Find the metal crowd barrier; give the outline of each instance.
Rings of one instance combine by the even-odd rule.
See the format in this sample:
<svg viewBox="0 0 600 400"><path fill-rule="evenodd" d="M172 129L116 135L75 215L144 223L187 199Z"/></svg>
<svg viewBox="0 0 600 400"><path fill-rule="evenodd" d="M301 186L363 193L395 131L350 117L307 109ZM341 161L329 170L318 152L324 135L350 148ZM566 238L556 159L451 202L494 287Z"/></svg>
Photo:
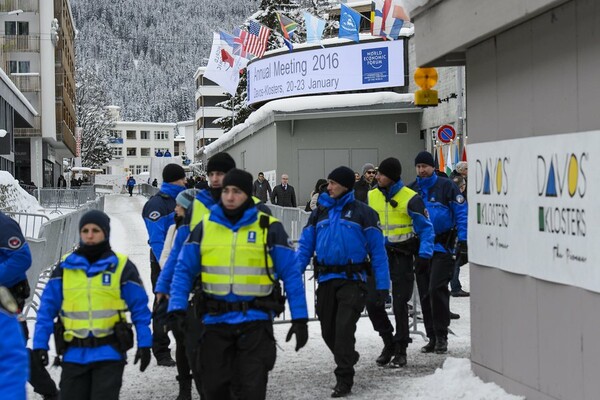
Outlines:
<svg viewBox="0 0 600 400"><path fill-rule="evenodd" d="M148 198L153 196L154 195L159 192L159 188L146 183L141 183L143 184L138 184L134 189L134 193L140 194Z"/></svg>
<svg viewBox="0 0 600 400"><path fill-rule="evenodd" d="M45 188L35 189L34 194L41 206L48 208L55 208L51 213L62 213L58 208L78 208L89 201L94 200L96 197L95 187L91 185L85 185L87 186L82 186L78 189L67 189Z"/></svg>
<svg viewBox="0 0 600 400"><path fill-rule="evenodd" d="M49 278L54 267L62 255L74 249L79 244L79 220L82 214L92 209L104 210L104 197L99 197L93 201L87 202L74 212L43 222L37 234L29 234L36 232L31 229L23 229L24 233L32 254L32 264L27 273L27 278L31 289L31 294L26 303L23 314L27 319L35 319L39 305L41 295L46 283ZM37 223L37 219L44 216L32 214L6 212L7 215L18 221L21 226L30 227Z"/></svg>

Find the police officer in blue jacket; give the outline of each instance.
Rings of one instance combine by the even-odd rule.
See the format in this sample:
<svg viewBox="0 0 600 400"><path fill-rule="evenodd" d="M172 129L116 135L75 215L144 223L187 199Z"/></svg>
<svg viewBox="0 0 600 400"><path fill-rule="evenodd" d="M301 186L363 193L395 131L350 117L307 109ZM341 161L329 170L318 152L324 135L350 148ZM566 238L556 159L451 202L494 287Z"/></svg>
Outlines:
<svg viewBox="0 0 600 400"><path fill-rule="evenodd" d="M17 222L0 212L0 252L0 285L8 289L15 300L18 308L17 313L21 312L30 293L30 289L25 272L31 267L32 259L29 246L26 241ZM29 349L30 363L30 371L29 380L35 392L41 394L45 400L50 400L58 398L58 391L56 385L45 368L32 355ZM26 341L28 336L27 324L23 317L21 323Z"/></svg>
<svg viewBox="0 0 600 400"><path fill-rule="evenodd" d="M148 298L136 267L125 255L113 252L109 243L110 219L103 211L92 210L82 216L79 223L80 235L80 246L72 253L65 255L54 270L43 292L34 333L33 350L43 365L48 365L48 342L51 334L55 332L55 340L63 340L65 345L60 386L62 399L118 399L126 357L125 351L133 345L133 332L127 327L125 313L129 310L136 332L138 347L134 362L140 361L140 370L144 372L150 361L151 334L149 325L151 316L148 307ZM63 334L57 337L53 320L58 316L62 326Z"/></svg>
<svg viewBox="0 0 600 400"><path fill-rule="evenodd" d="M3 293L0 297L0 356L0 392L5 398L26 399L26 383L29 376L29 356L25 347L25 336L17 318L17 313L21 311L29 290L26 278L26 271L31 265L31 253L18 224L0 211L0 264L0 283ZM37 384L35 388L38 393L52 395L52 393L45 393ZM50 391L56 392L56 387L48 376L50 383Z"/></svg>
<svg viewBox="0 0 600 400"><path fill-rule="evenodd" d="M354 380L354 366L360 357L355 348L355 336L356 324L365 305L367 291L366 282L368 270L374 276L376 288L383 303L388 296L390 280L388 260L384 246L384 239L379 224L379 218L376 212L364 203L355 200L353 190L355 179L353 169L343 166L335 169L328 176L327 192L320 195L318 201L319 206L312 213L302 233L297 253L298 270L304 271L312 258L319 285L316 293L317 299L316 311L321 325L323 339L333 354L337 366L335 370L336 384L331 397L344 397L350 393Z"/></svg>
<svg viewBox="0 0 600 400"><path fill-rule="evenodd" d="M368 192L368 205L378 212L385 239L385 244L389 262L392 286L393 309L397 332L393 334L394 329L386 312L385 305L379 302L374 290L374 285L369 281L370 294L367 303L367 310L374 328L382 337L384 345L381 355L377 358L376 363L381 366L388 365L396 368L405 366L407 362L407 346L411 342L408 319L408 302L412 297L414 285L413 256L418 256L424 259L431 259L433 252L434 231L422 199L417 193L406 187L401 179L401 162L391 156L380 163L376 177L378 187Z"/></svg>
<svg viewBox="0 0 600 400"><path fill-rule="evenodd" d="M433 257L429 260L421 257L415 258L415 271L421 302L424 322L429 343L420 350L425 353L432 353L443 354L447 352L447 337L450 320L448 284L453 275L454 267L454 252L467 253L467 204L459 189L450 179L438 176L435 172L433 156L428 151L422 151L415 157L415 165L417 178L409 187L421 195L428 211L435 231L435 240Z"/></svg>
<svg viewBox="0 0 600 400"><path fill-rule="evenodd" d="M205 331L200 351L200 370L204 393L207 399L229 399L237 393L248 399L265 399L268 373L274 366L276 355L272 318L283 307L278 289L278 278L284 282L292 317L292 324L286 340L295 334L297 351L306 344L308 337L307 320L308 316L302 276L294 263L294 254L282 224L274 218L258 210L252 198L252 176L243 170L232 169L224 178L221 202L211 208L194 229L180 252L171 287L169 306L171 321L176 325L185 325L189 294L195 281L200 277L203 300L196 311L203 316Z"/></svg>
<svg viewBox="0 0 600 400"><path fill-rule="evenodd" d="M162 171L163 182L159 192L148 200L144 206L142 214L149 236L151 277L153 292L155 291L156 283L161 270L159 263L168 229L174 222L176 199L177 195L185 189L186 180L184 168L176 164L167 164ZM177 365L171 356L169 348L170 341L166 332L157 324L153 322L153 342L152 349L158 365L171 367ZM154 322L158 317L155 310ZM155 308L158 303L155 298Z"/></svg>

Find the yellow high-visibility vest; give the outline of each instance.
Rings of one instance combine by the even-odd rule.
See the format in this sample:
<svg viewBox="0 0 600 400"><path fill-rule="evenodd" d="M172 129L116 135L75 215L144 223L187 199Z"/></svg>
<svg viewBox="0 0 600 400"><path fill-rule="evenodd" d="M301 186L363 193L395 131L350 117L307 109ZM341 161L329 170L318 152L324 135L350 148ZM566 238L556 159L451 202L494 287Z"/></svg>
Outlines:
<svg viewBox="0 0 600 400"><path fill-rule="evenodd" d="M105 271L89 278L85 271L80 269L63 269L63 299L61 313L61 318L65 328L64 337L65 341L69 342L76 338L85 339L91 334L98 339L113 334L113 326L124 317L127 310L126 302L121 298L121 277L127 261L127 255L116 253L118 259L118 263L114 271Z"/></svg>
<svg viewBox="0 0 600 400"><path fill-rule="evenodd" d="M391 243L401 243L414 237L413 224L412 218L408 215L407 206L410 199L416 195L416 192L404 186L400 191L393 196L393 200L397 202L397 207L393 207L387 202L383 193L378 189L373 189L368 192L368 203L379 215L381 226L383 233Z"/></svg>
<svg viewBox="0 0 600 400"><path fill-rule="evenodd" d="M192 214L190 222L190 232L194 230L194 229L200 222L204 216L211 211L199 200L196 197L193 202ZM253 200L255 204L261 203L260 199L253 196Z"/></svg>
<svg viewBox="0 0 600 400"><path fill-rule="evenodd" d="M205 215L202 221L203 225L203 236L200 244L201 262L201 276L203 291L207 293L222 296L232 293L242 296L253 296L260 297L269 295L273 289L273 283L267 274L265 263L268 262L269 274L274 278L273 263L271 257L267 252L266 262L264 246L267 238L268 229L262 229L259 225L260 216L268 214L259 211L257 220L250 225L242 227L236 232L218 223L209 220L210 215ZM276 218L269 216L269 224L276 222Z"/></svg>

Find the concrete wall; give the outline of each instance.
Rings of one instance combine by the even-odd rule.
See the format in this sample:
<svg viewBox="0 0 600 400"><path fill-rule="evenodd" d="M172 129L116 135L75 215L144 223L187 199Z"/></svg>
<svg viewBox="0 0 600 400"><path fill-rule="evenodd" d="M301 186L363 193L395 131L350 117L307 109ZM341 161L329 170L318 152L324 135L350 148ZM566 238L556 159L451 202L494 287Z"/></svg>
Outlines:
<svg viewBox="0 0 600 400"><path fill-rule="evenodd" d="M572 0L467 49L468 130L470 143L583 131L600 129L600 113L598 108L600 48L600 5L596 0ZM600 340L600 319L596 317L600 304L600 295L585 290L504 272L490 267L471 264L472 360L474 371L485 380L495 380L509 392L526 395L528 399L597 399L600 395Z"/></svg>

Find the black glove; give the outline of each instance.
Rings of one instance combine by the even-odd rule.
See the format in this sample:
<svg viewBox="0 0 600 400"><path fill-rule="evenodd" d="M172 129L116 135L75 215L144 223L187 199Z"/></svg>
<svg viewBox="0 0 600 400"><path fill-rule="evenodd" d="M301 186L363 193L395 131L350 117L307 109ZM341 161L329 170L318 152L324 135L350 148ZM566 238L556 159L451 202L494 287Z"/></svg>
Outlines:
<svg viewBox="0 0 600 400"><path fill-rule="evenodd" d="M459 265L463 265L467 263L468 263L468 246L466 241L458 241L456 247L456 256L457 264Z"/></svg>
<svg viewBox="0 0 600 400"><path fill-rule="evenodd" d="M375 307L384 307L387 300L389 296L389 291L387 290L377 290L376 293Z"/></svg>
<svg viewBox="0 0 600 400"><path fill-rule="evenodd" d="M150 348L146 347L141 347L143 348L138 348L134 359L134 364L137 364L138 361L140 361L140 371L143 372L145 371L149 364L151 359L151 353Z"/></svg>
<svg viewBox="0 0 600 400"><path fill-rule="evenodd" d="M175 311L167 313L167 325L168 329L174 332L179 333L183 333L187 331L187 315L186 311L180 310Z"/></svg>
<svg viewBox="0 0 600 400"><path fill-rule="evenodd" d="M417 256L414 261L414 269L416 274L424 273L425 272L429 269L430 265L430 259L427 259Z"/></svg>
<svg viewBox="0 0 600 400"><path fill-rule="evenodd" d="M43 366L48 366L49 362L49 360L48 351L43 349L34 349L33 352Z"/></svg>
<svg viewBox="0 0 600 400"><path fill-rule="evenodd" d="M168 311L168 305L169 301L165 298L160 299L162 300L157 301L154 305L152 314L152 318L154 321L155 326L161 327L164 332L167 332L168 318L167 309Z"/></svg>
<svg viewBox="0 0 600 400"><path fill-rule="evenodd" d="M296 335L296 346L295 350L298 351L305 346L308 340L308 334L307 319L297 319L292 321L291 327L288 332L286 339L286 342L289 342L294 334Z"/></svg>

